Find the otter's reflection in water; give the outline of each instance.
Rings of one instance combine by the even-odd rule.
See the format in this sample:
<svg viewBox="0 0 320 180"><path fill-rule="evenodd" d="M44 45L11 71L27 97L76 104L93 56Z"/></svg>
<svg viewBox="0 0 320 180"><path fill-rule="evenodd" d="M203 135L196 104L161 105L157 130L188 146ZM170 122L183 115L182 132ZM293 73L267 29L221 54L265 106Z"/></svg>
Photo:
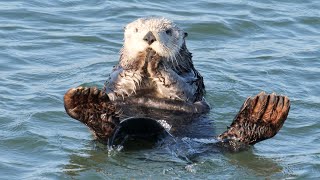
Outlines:
<svg viewBox="0 0 320 180"><path fill-rule="evenodd" d="M111 178L130 177L134 178L145 177L151 177L155 174L163 174L166 178L174 177L178 174L193 175L190 177L206 178L202 175L209 170L214 176L215 168L229 164L227 171L231 169L246 169L242 172L250 172L256 175L271 176L281 172L281 167L276 161L258 156L254 154L254 150L245 151L240 153L221 153L221 149L216 147L216 141L213 139L204 139L184 137L183 138L177 137L167 136L149 146L144 141L137 141L127 144L126 149L121 151L114 149L110 151L107 146L96 141L92 141L88 145L87 149L83 150L81 154L74 154L70 156L70 162L64 168L65 175L77 178L78 176L94 178L93 175L102 178ZM115 170L120 168L124 170L120 173ZM143 146L138 145L143 143Z"/></svg>

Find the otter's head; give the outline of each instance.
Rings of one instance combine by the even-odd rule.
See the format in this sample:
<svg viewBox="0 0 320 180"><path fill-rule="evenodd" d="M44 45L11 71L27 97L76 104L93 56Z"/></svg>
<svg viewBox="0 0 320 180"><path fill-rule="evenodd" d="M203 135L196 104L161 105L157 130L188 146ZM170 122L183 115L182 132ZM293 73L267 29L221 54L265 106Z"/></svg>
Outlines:
<svg viewBox="0 0 320 180"><path fill-rule="evenodd" d="M168 59L174 58L178 55L181 48L184 43L184 39L188 33L185 33L176 25L171 21L167 19L163 18L140 18L130 23L125 27L124 38L124 45L123 50L125 53L127 59L133 59L137 56L139 52L142 52L149 48L153 49L157 54Z"/></svg>

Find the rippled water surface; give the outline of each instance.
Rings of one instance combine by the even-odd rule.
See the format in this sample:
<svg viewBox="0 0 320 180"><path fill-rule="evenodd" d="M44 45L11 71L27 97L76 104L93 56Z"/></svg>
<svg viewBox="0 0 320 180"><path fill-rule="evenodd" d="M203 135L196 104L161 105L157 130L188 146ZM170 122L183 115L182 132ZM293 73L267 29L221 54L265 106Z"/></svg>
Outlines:
<svg viewBox="0 0 320 180"><path fill-rule="evenodd" d="M152 179L224 179L261 178L284 179L307 178L311 179L320 177L320 89L320 0L300 0L218 1L212 2L208 0L172 2L166 0L159 2L144 1L60 0L1 0L0 5L0 170L0 179ZM190 128L190 135L168 145L157 148L108 154L105 146L96 142L85 126L67 116L64 110L62 97L69 88L81 85L102 87L109 73L118 60L118 53L122 45L123 27L128 23L143 16L163 16L173 20L188 33L187 46L192 53L195 66L204 76L207 93L206 98L213 108L209 114ZM255 95L261 91L272 92L288 95L291 100L291 111L281 131L273 138L257 144L247 151L236 153L223 153L210 148L210 137L223 132L230 123L247 96Z"/></svg>

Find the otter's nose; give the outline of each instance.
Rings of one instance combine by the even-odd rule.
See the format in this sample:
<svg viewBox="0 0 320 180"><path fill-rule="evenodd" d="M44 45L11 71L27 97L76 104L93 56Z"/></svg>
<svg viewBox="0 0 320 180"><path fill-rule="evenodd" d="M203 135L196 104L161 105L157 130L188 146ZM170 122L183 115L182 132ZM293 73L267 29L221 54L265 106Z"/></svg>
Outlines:
<svg viewBox="0 0 320 180"><path fill-rule="evenodd" d="M150 30L144 37L143 40L146 41L150 46L155 40L156 42L156 39L154 35Z"/></svg>

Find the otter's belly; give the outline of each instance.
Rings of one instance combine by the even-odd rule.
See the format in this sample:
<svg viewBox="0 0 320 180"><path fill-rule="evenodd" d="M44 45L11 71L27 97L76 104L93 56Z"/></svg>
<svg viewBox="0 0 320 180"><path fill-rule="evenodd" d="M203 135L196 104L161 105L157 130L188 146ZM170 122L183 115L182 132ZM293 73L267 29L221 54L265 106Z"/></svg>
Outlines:
<svg viewBox="0 0 320 180"><path fill-rule="evenodd" d="M148 95L144 96L128 98L124 100L119 100L114 102L121 110L122 114L120 119L132 118L130 117L147 118L151 118L157 120L164 120L171 128L170 132L172 133L182 127L182 125L186 125L198 118L202 114L208 112L210 109L209 105L204 101L200 102L193 103L163 99L151 97Z"/></svg>
<svg viewBox="0 0 320 180"><path fill-rule="evenodd" d="M195 102L195 103L164 99L163 99L152 97L144 96L146 97L140 97L128 98L124 100L119 100L115 101L115 105L116 104L123 109L123 108L130 109L131 107L135 108L138 107L142 107L148 109L152 109L174 111L183 113L194 114L201 114L209 112L210 108L210 107L205 100Z"/></svg>

